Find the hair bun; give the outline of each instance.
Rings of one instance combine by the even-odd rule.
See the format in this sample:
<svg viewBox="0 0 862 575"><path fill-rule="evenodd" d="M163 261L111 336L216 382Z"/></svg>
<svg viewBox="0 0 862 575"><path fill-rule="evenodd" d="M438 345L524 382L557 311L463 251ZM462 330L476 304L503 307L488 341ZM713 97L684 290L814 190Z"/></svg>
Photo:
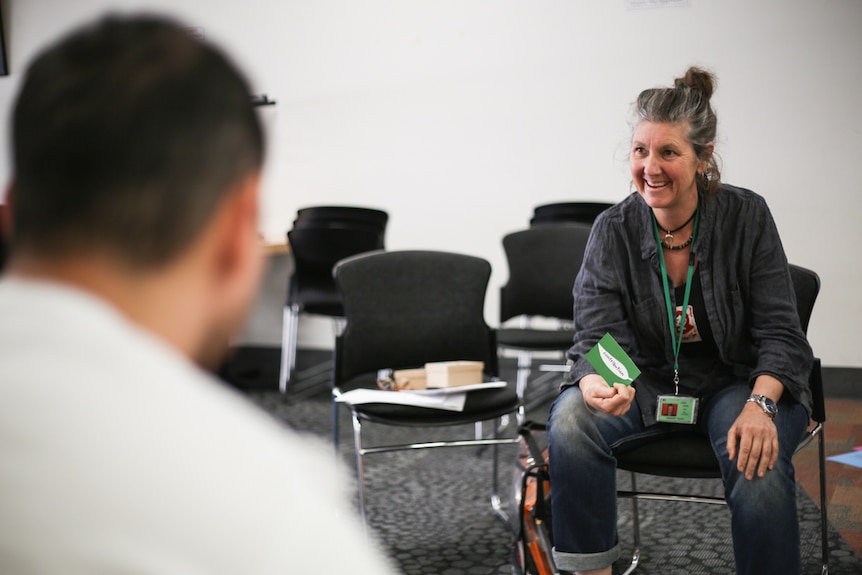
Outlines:
<svg viewBox="0 0 862 575"><path fill-rule="evenodd" d="M677 78L674 82L674 87L679 88L688 88L700 92L705 100L709 100L714 92L716 85L716 79L713 73L698 67L690 67L681 78Z"/></svg>

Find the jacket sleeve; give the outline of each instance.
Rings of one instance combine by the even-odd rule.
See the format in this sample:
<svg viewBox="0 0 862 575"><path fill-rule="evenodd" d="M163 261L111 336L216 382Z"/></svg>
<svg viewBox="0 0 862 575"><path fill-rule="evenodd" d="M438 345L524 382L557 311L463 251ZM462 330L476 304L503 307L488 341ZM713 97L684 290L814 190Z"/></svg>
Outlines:
<svg viewBox="0 0 862 575"><path fill-rule="evenodd" d="M812 367L813 355L806 337L801 328L796 305L795 294L785 253L773 218L765 202L761 200L755 228L760 232L752 245L753 249L747 276L748 290L749 333L757 350L756 364L750 375L752 385L758 375L767 374L776 377L784 386L787 392L810 411L811 405L811 394L808 384L808 378Z"/></svg>
<svg viewBox="0 0 862 575"><path fill-rule="evenodd" d="M604 334L609 332L626 351L631 350L632 336L624 303L625 252L627 252L615 230L616 223L601 217L594 224L586 249L582 267L576 278L573 290L573 311L575 334L572 346L567 354L571 367L562 386L576 385L583 376L597 372L584 357Z"/></svg>

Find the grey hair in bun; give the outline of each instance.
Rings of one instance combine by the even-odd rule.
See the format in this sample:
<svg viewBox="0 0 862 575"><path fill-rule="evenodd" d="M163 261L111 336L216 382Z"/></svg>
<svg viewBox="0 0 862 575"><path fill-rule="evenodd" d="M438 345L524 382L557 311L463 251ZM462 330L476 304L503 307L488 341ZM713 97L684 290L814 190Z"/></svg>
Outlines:
<svg viewBox="0 0 862 575"><path fill-rule="evenodd" d="M689 128L688 139L700 160L708 160L708 166L704 174L698 175L697 182L700 190L709 194L717 192L720 186L720 172L715 155L710 153L708 144L715 141L718 121L710 103L710 99L716 88L717 80L711 72L697 67L690 67L682 77L675 79L673 87L647 89L640 93L634 105L634 126L644 121L659 123L677 123L686 122Z"/></svg>

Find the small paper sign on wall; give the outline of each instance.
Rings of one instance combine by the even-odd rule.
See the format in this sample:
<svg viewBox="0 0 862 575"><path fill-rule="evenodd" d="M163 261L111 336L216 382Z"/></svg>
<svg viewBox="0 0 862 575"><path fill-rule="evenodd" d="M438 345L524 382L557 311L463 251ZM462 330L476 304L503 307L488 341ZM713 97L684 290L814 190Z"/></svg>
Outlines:
<svg viewBox="0 0 862 575"><path fill-rule="evenodd" d="M653 8L674 7L689 7L689 0L625 0L626 8L629 10Z"/></svg>

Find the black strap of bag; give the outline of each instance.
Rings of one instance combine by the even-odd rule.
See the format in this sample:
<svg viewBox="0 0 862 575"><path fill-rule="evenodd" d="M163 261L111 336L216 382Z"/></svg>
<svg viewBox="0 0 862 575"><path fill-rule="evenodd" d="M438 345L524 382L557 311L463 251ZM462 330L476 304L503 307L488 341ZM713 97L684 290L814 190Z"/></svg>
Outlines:
<svg viewBox="0 0 862 575"><path fill-rule="evenodd" d="M517 541L524 541L523 550L525 563L523 573L528 574L534 573L533 559L527 559L531 552L524 540L526 533L527 523L526 495L528 491L528 483L533 479L535 487L535 501L533 505L531 521L547 522L549 518L548 510L545 503L545 482L549 480L548 463L534 433L538 431L546 431L547 425L535 422L527 421L520 426L518 431L523 440L529 459L529 465L526 465L521 477L520 486L521 497L518 507L518 526L516 534Z"/></svg>
<svg viewBox="0 0 862 575"><path fill-rule="evenodd" d="M536 477L536 500L535 505L536 517L544 521L547 516L545 506L545 501L544 484L545 480L549 480L548 465L541 448L539 446L532 432L537 430L540 431L546 431L548 425L534 422L528 421L522 424L519 429L519 433L524 439L531 457L534 463L525 471L522 489L522 494L526 489L527 478L531 476ZM523 515L521 519L523 522ZM523 508L523 502L521 506Z"/></svg>
<svg viewBox="0 0 862 575"><path fill-rule="evenodd" d="M519 428L518 432L524 439L530 454L536 464L546 464L541 448L538 445L532 433L534 431L547 431L547 425L530 421L525 421Z"/></svg>

